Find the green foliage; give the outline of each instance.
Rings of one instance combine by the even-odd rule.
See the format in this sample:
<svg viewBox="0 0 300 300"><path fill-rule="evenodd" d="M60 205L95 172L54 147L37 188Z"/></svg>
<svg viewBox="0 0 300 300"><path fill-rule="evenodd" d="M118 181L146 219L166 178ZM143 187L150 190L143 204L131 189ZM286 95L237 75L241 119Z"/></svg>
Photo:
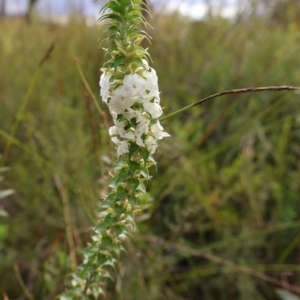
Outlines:
<svg viewBox="0 0 300 300"><path fill-rule="evenodd" d="M144 69L143 58L147 59L150 56L147 50L139 46L140 44L145 38L149 40L150 37L146 31L142 30L142 26L149 25L142 13L143 11L150 14L148 7L143 1L139 0L128 1L118 0L111 1L108 1L102 8L100 12L103 15L99 18L99 22L109 20L111 21L102 25L109 28L103 31L109 35L103 41L108 48L105 48L105 53L104 57L108 60L105 61L104 66L108 72L112 74L111 82L115 88L122 83L122 80L126 74L137 73ZM108 59L109 54L112 59Z"/></svg>
<svg viewBox="0 0 300 300"><path fill-rule="evenodd" d="M142 195L146 193L146 185L150 179L148 169L153 165L149 150L145 156L145 150L134 141L128 140L122 136L127 144L128 150L121 154L114 169L115 176L107 183L111 191L104 201L104 206L100 207L98 225L93 229L92 242L85 248L84 253L83 263L71 272L72 279L68 290L59 298L63 300L67 297L73 299L98 299L107 297L107 279L113 279L115 271L120 260L120 255L124 250L122 244L132 232L136 228L134 217L140 210ZM109 54L113 57L103 64L109 68L101 70L108 73L110 77L107 85L112 97L116 88L121 85L125 75L129 73L139 74L145 67L143 61L149 55L145 49L137 45L145 38L145 34L141 32L141 26L147 23L141 12L142 1L134 0L130 2L111 0L102 9L103 14L99 21L110 19L109 29L113 34L105 40L110 44L105 56ZM136 117L127 119L120 112L116 117L110 106L110 112L114 118L113 123L124 119L124 130L134 130L138 127ZM136 113L144 113L139 104L134 104ZM154 124L158 121L149 116L149 123ZM144 8L147 12L147 4Z"/></svg>
<svg viewBox="0 0 300 300"><path fill-rule="evenodd" d="M115 282L119 288L122 284L123 299L138 299L143 295L144 300L219 299L278 299L274 285L263 280L243 273L241 265L277 278L288 278L290 285L299 283L299 193L300 172L299 155L299 94L282 92L219 98L188 112L164 125L173 138L162 143L158 159L159 167L148 189L153 198L153 206L138 218L147 220L138 224L139 232L135 232L135 241L126 245L127 255L122 256L121 273ZM17 263L25 288L37 299L51 299L64 290L63 282L71 267L71 252L76 251L79 264L81 250L90 238L89 228L94 225L100 197L107 195L106 185L109 180L108 172L112 167L113 147L109 145L106 129L85 91L73 61L74 56L78 57L93 90L97 95L102 55L94 45L100 30L86 27L84 23L75 21L64 27L48 24L34 24L30 27L9 19L0 23L0 58L1 69L0 82L0 108L1 130L9 131L37 64L52 41L56 39L56 47L51 57L45 64L16 136L20 144L13 144L7 163L11 170L5 174L4 189L14 189L16 193L0 200L1 208L8 212L9 217L0 219L0 292L8 295L9 299L24 298L25 293L12 266ZM253 86L291 84L299 85L299 24L293 23L286 27L273 25L272 30L263 22L232 23L221 19L193 23L179 17L154 14L151 53L159 78L162 102L167 114L210 94L227 89ZM53 174L59 174L69 202L75 248L70 250L65 231L64 205L53 178ZM181 246L203 253L211 253L237 265L236 269L196 255ZM111 283L108 299L118 299L118 292ZM7 141L1 134L0 147L1 153ZM101 255L94 259L104 259ZM144 153L146 162L148 153Z"/></svg>

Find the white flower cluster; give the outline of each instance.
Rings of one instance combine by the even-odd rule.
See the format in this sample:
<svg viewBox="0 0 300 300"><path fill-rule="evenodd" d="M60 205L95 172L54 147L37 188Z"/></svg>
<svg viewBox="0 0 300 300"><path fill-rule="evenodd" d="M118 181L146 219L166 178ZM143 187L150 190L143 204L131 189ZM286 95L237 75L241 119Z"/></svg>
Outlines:
<svg viewBox="0 0 300 300"><path fill-rule="evenodd" d="M101 75L100 82L102 100L108 105L111 114L113 118L114 126L110 127L109 132L112 140L117 146L117 152L119 156L124 154L129 151L130 142L134 143L141 147L146 147L148 151L152 154L157 150L157 140L170 136L163 128L157 119L162 115L162 109L160 105L160 99L158 87L158 80L155 69L151 68L145 63L146 68L142 75L136 74L129 74L124 76L123 84L112 90L110 83L110 76L105 72Z"/></svg>

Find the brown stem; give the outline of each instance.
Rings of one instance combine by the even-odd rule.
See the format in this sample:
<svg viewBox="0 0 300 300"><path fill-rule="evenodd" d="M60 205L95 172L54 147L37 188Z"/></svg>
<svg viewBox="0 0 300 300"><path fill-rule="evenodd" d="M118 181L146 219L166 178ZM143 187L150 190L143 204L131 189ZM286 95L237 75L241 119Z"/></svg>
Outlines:
<svg viewBox="0 0 300 300"><path fill-rule="evenodd" d="M240 265L207 252L196 249L177 243L173 242L169 242L157 237L153 236L148 236L145 238L156 245L159 244L169 248L175 249L181 252L186 253L209 260L221 265L228 267L233 270L255 277L274 284L281 287L300 294L300 287L293 285L287 285L273 276L270 276L262 272L254 270L248 267Z"/></svg>
<svg viewBox="0 0 300 300"><path fill-rule="evenodd" d="M270 86L268 87L254 87L239 89L230 90L217 93L209 96L198 101L193 104L193 107L202 104L207 101L214 98L220 97L224 95L235 94L252 93L270 91L285 91L283 90L289 91L300 90L300 87L288 86Z"/></svg>
<svg viewBox="0 0 300 300"><path fill-rule="evenodd" d="M221 92L211 95L196 102L176 111L166 116L159 119L161 122L163 121L171 118L178 114L179 114L196 106L202 104L207 101L224 95L250 93L270 91L284 91L282 90L291 91L300 90L300 87L288 86L272 86L268 87L256 87L230 90Z"/></svg>

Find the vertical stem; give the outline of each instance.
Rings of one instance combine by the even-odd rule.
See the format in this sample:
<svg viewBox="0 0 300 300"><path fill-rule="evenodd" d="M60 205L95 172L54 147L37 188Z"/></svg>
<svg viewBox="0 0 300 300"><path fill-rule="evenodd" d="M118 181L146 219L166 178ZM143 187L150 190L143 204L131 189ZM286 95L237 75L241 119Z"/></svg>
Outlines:
<svg viewBox="0 0 300 300"><path fill-rule="evenodd" d="M54 43L52 43L48 49L46 51L42 58L39 62L38 66L30 82L29 86L25 95L21 103L21 105L16 115L16 118L14 123L13 124L10 134L10 135L13 139L15 135L18 128L20 124L25 110L29 102L33 89L40 74L41 69L46 60L49 59L50 56L54 48ZM10 149L12 145L12 141L11 139L7 141L7 142L4 149L4 153L1 161L0 162L0 166L4 166L8 156Z"/></svg>
<svg viewBox="0 0 300 300"><path fill-rule="evenodd" d="M15 262L13 266L13 267L18 281L24 293L27 298L27 299L31 300L35 300L34 299L33 295L29 292L21 276L19 268L17 264Z"/></svg>
<svg viewBox="0 0 300 300"><path fill-rule="evenodd" d="M71 213L68 201L68 198L63 187L63 185L59 175L54 173L53 178L54 176L54 181L63 204L64 217L66 226L66 231L68 244L70 253L71 265L72 268L75 269L77 265L77 262L75 249L75 245L73 237L73 231L72 224Z"/></svg>

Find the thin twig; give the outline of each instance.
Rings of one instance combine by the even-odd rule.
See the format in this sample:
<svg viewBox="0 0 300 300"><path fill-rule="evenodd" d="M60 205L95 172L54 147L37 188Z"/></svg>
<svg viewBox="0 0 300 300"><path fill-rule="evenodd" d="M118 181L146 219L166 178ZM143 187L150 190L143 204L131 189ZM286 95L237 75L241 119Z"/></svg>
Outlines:
<svg viewBox="0 0 300 300"><path fill-rule="evenodd" d="M45 61L49 59L51 54L54 49L54 43L52 43L48 49L46 51L39 63L37 68L34 73L32 77L25 95L21 103L14 122L11 129L10 134L13 138L14 137L18 129L23 117L24 112L26 109L30 100L31 95L35 86L36 82L39 77L39 75L43 65L44 65ZM8 156L10 149L12 145L11 141L7 141L6 145L5 146L3 156L1 160L0 161L0 165L4 166Z"/></svg>
<svg viewBox="0 0 300 300"><path fill-rule="evenodd" d="M55 184L63 204L63 208L64 216L66 227L66 232L69 249L70 252L71 266L74 270L77 266L77 261L76 256L75 245L73 237L72 223L70 207L69 208L68 198L66 194L61 180L59 175L58 174L54 174L53 176Z"/></svg>
<svg viewBox="0 0 300 300"><path fill-rule="evenodd" d="M254 87L239 89L230 90L217 93L209 96L198 101L193 104L193 106L196 106L202 104L207 101L214 98L220 97L225 95L234 94L254 93L258 92L275 91L291 91L300 90L300 87L288 86L270 86L268 87Z"/></svg>
<svg viewBox="0 0 300 300"><path fill-rule="evenodd" d="M84 74L77 58L75 56L74 60L78 70L79 74L86 89L93 101L98 111L101 115L102 117L107 130L108 130L108 124L107 119L105 114L98 103L96 98Z"/></svg>
<svg viewBox="0 0 300 300"><path fill-rule="evenodd" d="M31 300L34 300L34 297L33 296L27 288L24 282L20 273L20 271L18 266L15 262L13 266L18 282L20 285L26 297Z"/></svg>
<svg viewBox="0 0 300 300"><path fill-rule="evenodd" d="M247 267L239 265L233 262L214 255L210 253L201 251L187 246L172 242L169 242L157 237L152 236L148 236L147 239L152 243L156 244L161 244L167 247L178 250L178 251L186 253L206 259L227 267L237 271L263 280L274 284L281 287L300 294L300 287L293 285L288 284L288 286L279 280L273 277Z"/></svg>
<svg viewBox="0 0 300 300"><path fill-rule="evenodd" d="M226 95L235 94L253 93L271 91L293 91L300 90L300 87L288 86L270 86L268 87L254 87L230 90L217 93L204 98L198 101L172 113L160 119L161 122L167 119L169 119L176 115L196 106L200 105L212 99Z"/></svg>

